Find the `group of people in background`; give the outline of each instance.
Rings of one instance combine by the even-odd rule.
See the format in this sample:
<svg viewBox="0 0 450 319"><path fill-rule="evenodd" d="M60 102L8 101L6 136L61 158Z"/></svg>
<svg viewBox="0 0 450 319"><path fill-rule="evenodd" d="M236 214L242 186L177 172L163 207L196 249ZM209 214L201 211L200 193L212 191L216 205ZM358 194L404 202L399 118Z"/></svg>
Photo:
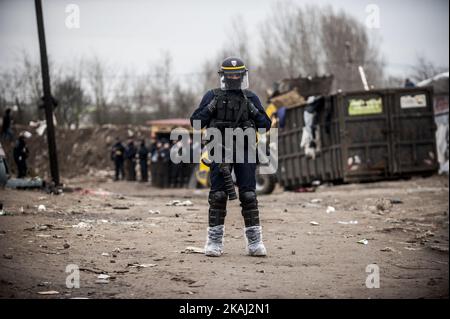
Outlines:
<svg viewBox="0 0 450 319"><path fill-rule="evenodd" d="M148 182L148 158L152 150L146 146L145 140L141 140L139 147L136 148L135 141L131 139L124 145L118 136L111 150L111 160L113 160L115 167L115 181L121 180L136 181L137 179L137 175L136 170L137 162L139 162L141 182Z"/></svg>
<svg viewBox="0 0 450 319"><path fill-rule="evenodd" d="M137 166L139 166L140 174L140 182L149 182L149 171L150 169L151 182L153 186L164 188L184 187L188 185L193 168L192 163L173 163L170 158L171 151L177 148L177 141L170 142L167 138L160 138L147 145L145 140L141 140L139 146L137 147L134 140L128 140L125 145L118 136L111 150L111 159L114 163L115 169L114 181L122 180L137 181Z"/></svg>

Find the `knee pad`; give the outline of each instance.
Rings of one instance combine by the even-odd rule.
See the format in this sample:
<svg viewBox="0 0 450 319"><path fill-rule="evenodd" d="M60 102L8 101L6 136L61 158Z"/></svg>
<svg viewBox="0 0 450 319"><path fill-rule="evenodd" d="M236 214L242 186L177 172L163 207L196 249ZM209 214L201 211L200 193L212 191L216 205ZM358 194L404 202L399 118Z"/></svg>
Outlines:
<svg viewBox="0 0 450 319"><path fill-rule="evenodd" d="M243 210L248 209L257 209L257 197L255 192L253 191L248 191L239 194L239 198L241 202L241 206Z"/></svg>
<svg viewBox="0 0 450 319"><path fill-rule="evenodd" d="M226 215L227 193L223 191L217 191L215 192L210 192L209 196L208 201L210 205L209 212L209 226L212 227L224 224L224 220Z"/></svg>
<svg viewBox="0 0 450 319"><path fill-rule="evenodd" d="M211 207L217 208L221 208L225 209L226 208L227 198L228 198L226 192L224 191L217 191L215 192L210 192L209 195L208 201Z"/></svg>
<svg viewBox="0 0 450 319"><path fill-rule="evenodd" d="M246 227L257 226L259 225L259 213L257 200L256 193L253 191L249 191L240 194L240 198L242 210L242 215L244 218L245 225Z"/></svg>

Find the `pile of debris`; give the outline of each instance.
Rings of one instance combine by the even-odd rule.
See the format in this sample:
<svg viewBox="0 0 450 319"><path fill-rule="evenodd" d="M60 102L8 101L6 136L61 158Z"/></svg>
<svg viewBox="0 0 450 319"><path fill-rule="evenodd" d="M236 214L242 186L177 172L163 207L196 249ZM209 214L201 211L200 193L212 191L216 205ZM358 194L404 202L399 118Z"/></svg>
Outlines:
<svg viewBox="0 0 450 319"><path fill-rule="evenodd" d="M113 164L110 158L110 151L116 137L120 137L124 145L128 139L133 139L135 142L145 138L147 142L150 137L150 127L125 125L112 125L108 124L103 126L76 129L74 130L56 127L56 136L59 168L61 176L69 178L92 173L109 167L113 170ZM49 179L49 170L48 149L47 138L44 130L31 126L24 126L16 125L14 128L15 135L18 136L20 132L30 132L32 136L26 139L27 146L30 150L30 154L27 162L31 176L38 176L44 179ZM2 142L6 155L6 161L13 177L16 172L16 167L14 163L12 152L15 140L10 143Z"/></svg>

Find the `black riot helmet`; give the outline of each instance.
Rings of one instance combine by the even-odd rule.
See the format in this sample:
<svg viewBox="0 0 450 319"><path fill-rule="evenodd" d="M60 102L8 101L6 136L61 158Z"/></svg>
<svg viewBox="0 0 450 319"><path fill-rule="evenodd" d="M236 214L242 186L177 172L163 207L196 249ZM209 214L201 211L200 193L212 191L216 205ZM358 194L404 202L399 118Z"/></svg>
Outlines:
<svg viewBox="0 0 450 319"><path fill-rule="evenodd" d="M220 79L220 86L222 90L242 90L248 88L248 70L243 62L240 58L236 57L227 57L222 63L219 71Z"/></svg>

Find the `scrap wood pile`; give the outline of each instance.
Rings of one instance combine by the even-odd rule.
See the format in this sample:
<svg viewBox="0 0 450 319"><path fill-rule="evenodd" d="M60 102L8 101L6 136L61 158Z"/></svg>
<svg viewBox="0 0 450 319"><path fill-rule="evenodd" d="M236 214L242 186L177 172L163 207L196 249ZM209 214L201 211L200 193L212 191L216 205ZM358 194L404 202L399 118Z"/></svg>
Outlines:
<svg viewBox="0 0 450 319"><path fill-rule="evenodd" d="M307 77L301 77L289 79L284 79L274 83L273 88L268 93L270 102L278 108L283 107L289 108L294 106L306 104L306 100L309 96L326 95L330 94L333 81L333 75L323 75L325 76Z"/></svg>

